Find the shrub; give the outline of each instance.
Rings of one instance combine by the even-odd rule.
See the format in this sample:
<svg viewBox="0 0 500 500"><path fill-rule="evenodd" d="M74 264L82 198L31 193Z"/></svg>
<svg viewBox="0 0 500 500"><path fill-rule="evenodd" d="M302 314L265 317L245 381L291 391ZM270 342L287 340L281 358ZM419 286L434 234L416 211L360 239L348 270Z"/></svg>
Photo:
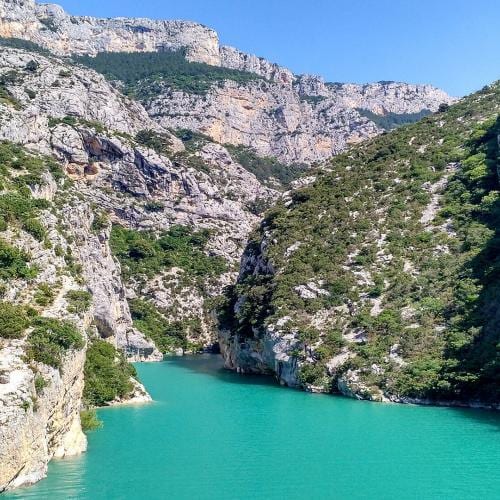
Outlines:
<svg viewBox="0 0 500 500"><path fill-rule="evenodd" d="M37 395L40 395L43 391L49 384L49 383L42 375L38 374L36 375L35 376L34 381L35 391Z"/></svg>
<svg viewBox="0 0 500 500"><path fill-rule="evenodd" d="M103 424L98 418L95 409L91 409L89 410L82 410L80 413L80 418L82 429L85 432L102 428Z"/></svg>
<svg viewBox="0 0 500 500"><path fill-rule="evenodd" d="M304 385L322 386L325 382L326 374L324 366L318 363L314 364L305 364L300 368L299 375L299 381Z"/></svg>
<svg viewBox="0 0 500 500"><path fill-rule="evenodd" d="M146 211L151 212L160 212L164 210L165 206L163 203L157 201L154 201L146 203L144 207Z"/></svg>
<svg viewBox="0 0 500 500"><path fill-rule="evenodd" d="M92 295L88 291L80 290L69 290L65 296L68 302L68 306L67 308L68 312L76 314L80 314L86 312L90 308L92 301Z"/></svg>
<svg viewBox="0 0 500 500"><path fill-rule="evenodd" d="M107 228L109 223L109 219L107 214L104 212L96 212L98 213L94 213L94 216L91 227L93 232L98 233Z"/></svg>
<svg viewBox="0 0 500 500"><path fill-rule="evenodd" d="M27 354L29 359L57 368L61 367L62 358L65 352L70 349L81 349L84 345L84 341L82 335L74 325L73 323L52 318L46 318L38 317L33 322L33 330L28 338L28 345Z"/></svg>
<svg viewBox="0 0 500 500"><path fill-rule="evenodd" d="M36 276L38 270L34 267L29 267L28 263L30 259L29 255L25 252L14 247L3 240L0 239L0 279L21 278L30 279Z"/></svg>
<svg viewBox="0 0 500 500"><path fill-rule="evenodd" d="M134 299L129 303L134 326L143 333L154 341L159 350L164 353L168 352L176 348L187 348L186 330L183 324L179 321L173 322L168 321L152 304L139 299Z"/></svg>
<svg viewBox="0 0 500 500"><path fill-rule="evenodd" d="M54 300L56 295L55 291L53 287L47 283L41 283L38 288L34 295L35 302L39 305L43 307L49 306Z"/></svg>
<svg viewBox="0 0 500 500"><path fill-rule="evenodd" d="M140 144L154 150L155 151L160 154L167 155L171 153L171 148L172 144L170 139L167 135L158 133L153 130L149 129L139 131L136 135L135 140Z"/></svg>
<svg viewBox="0 0 500 500"><path fill-rule="evenodd" d="M84 371L85 379L84 394L84 400L87 406L101 406L118 398L126 397L133 389L133 385L129 379L136 374L134 367L127 362L122 353L118 352L112 345L103 340L96 340L88 347Z"/></svg>
<svg viewBox="0 0 500 500"><path fill-rule="evenodd" d="M47 233L45 228L38 219L32 218L28 218L23 224L23 229L30 234L39 241L43 241Z"/></svg>
<svg viewBox="0 0 500 500"><path fill-rule="evenodd" d="M39 67L39 65L35 60L31 60L26 64L25 69L26 71L31 72L36 72Z"/></svg>
<svg viewBox="0 0 500 500"><path fill-rule="evenodd" d="M287 165L280 162L275 157L263 157L258 155L255 151L248 147L242 146L235 146L226 144L225 146L228 150L235 161L241 164L247 170L255 175L259 181L265 184L277 184L286 187L293 181L303 175L307 168L304 164L293 164Z"/></svg>
<svg viewBox="0 0 500 500"><path fill-rule="evenodd" d="M113 252L118 258L122 266L122 271L125 278L145 276L150 277L162 271L175 267L183 269L188 276L199 278L214 276L222 273L226 268L226 262L220 257L206 255L203 251L208 240L208 234L205 230L196 232L185 226L174 226L157 237L154 233L129 230L115 225L112 230L110 243Z"/></svg>
<svg viewBox="0 0 500 500"><path fill-rule="evenodd" d="M0 302L0 337L7 338L13 338L17 339L22 337L30 324L30 320L24 307L5 302Z"/></svg>

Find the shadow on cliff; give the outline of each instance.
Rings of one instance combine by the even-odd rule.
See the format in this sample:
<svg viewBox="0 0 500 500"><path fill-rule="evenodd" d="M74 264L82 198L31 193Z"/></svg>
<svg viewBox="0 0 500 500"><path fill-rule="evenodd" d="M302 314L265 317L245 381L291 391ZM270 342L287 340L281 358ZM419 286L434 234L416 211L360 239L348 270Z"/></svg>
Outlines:
<svg viewBox="0 0 500 500"><path fill-rule="evenodd" d="M472 253L473 257L465 263L460 273L461 281L457 284L456 305L450 316L450 321L456 325L456 330L460 335L455 342L461 347L454 348L451 341L447 356L449 364L456 367L450 374L452 383L463 401L472 401L477 400L492 404L500 404L500 195L500 164L499 157L500 117L479 139L473 140L470 145L472 155L468 160L484 157L480 166L485 169L485 174L475 179L470 170L470 164L460 175L459 180L470 196L469 209L466 219L470 221L461 228L464 237L463 250ZM476 285L479 290L477 297L473 298L476 291ZM476 417L475 412L471 412L471 416ZM500 426L498 420L495 425Z"/></svg>
<svg viewBox="0 0 500 500"><path fill-rule="evenodd" d="M277 388L281 387L275 379L271 376L251 374L240 374L228 369L224 368L222 357L216 354L203 354L199 355L178 357L167 357L164 361L181 368L193 372L210 376L216 378L222 382L234 384L245 385L273 386Z"/></svg>

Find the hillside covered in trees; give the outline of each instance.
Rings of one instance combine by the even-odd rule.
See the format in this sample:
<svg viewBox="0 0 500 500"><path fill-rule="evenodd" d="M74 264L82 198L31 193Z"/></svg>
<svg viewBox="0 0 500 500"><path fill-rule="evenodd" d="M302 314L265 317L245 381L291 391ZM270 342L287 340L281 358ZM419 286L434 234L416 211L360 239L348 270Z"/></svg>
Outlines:
<svg viewBox="0 0 500 500"><path fill-rule="evenodd" d="M500 253L500 185L499 180L500 86L497 82L447 109L358 146L333 159L318 172L315 184L296 191L269 212L247 248L238 285L228 293L228 306L221 316L226 364L244 371L274 373L284 383L322 391L338 391L361 398L401 400L418 399L476 401L498 404L500 397L499 323Z"/></svg>

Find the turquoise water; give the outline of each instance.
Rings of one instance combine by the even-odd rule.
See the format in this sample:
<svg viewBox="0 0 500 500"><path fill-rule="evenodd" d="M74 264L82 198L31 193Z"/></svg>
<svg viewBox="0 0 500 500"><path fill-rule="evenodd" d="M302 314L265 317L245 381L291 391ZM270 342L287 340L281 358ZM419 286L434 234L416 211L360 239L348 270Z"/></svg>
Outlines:
<svg viewBox="0 0 500 500"><path fill-rule="evenodd" d="M261 378L243 377L222 370L219 358L214 355L170 360L159 364L144 364L137 367L143 381L156 401L149 406L104 409L98 412L105 428L89 434L89 452L81 457L51 462L48 478L34 486L8 494L3 498L44 499L266 499L500 499L500 416L496 413L468 410L378 404L322 395L313 395L281 388Z"/></svg>

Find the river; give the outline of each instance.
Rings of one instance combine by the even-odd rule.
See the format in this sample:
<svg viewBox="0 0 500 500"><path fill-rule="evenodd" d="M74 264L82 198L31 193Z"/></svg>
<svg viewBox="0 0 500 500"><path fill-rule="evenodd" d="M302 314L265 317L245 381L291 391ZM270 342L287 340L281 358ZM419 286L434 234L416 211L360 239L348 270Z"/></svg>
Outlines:
<svg viewBox="0 0 500 500"><path fill-rule="evenodd" d="M101 409L97 412L105 427L89 434L89 451L80 457L50 462L48 478L33 486L5 494L4 499L108 499L232 499L420 499L500 499L500 417L498 413L476 410L396 405L355 401L343 397L309 394L280 387L265 378L242 376L223 370L219 356L207 355L198 357L172 358L162 363L137 365L140 377L156 402L148 405Z"/></svg>

